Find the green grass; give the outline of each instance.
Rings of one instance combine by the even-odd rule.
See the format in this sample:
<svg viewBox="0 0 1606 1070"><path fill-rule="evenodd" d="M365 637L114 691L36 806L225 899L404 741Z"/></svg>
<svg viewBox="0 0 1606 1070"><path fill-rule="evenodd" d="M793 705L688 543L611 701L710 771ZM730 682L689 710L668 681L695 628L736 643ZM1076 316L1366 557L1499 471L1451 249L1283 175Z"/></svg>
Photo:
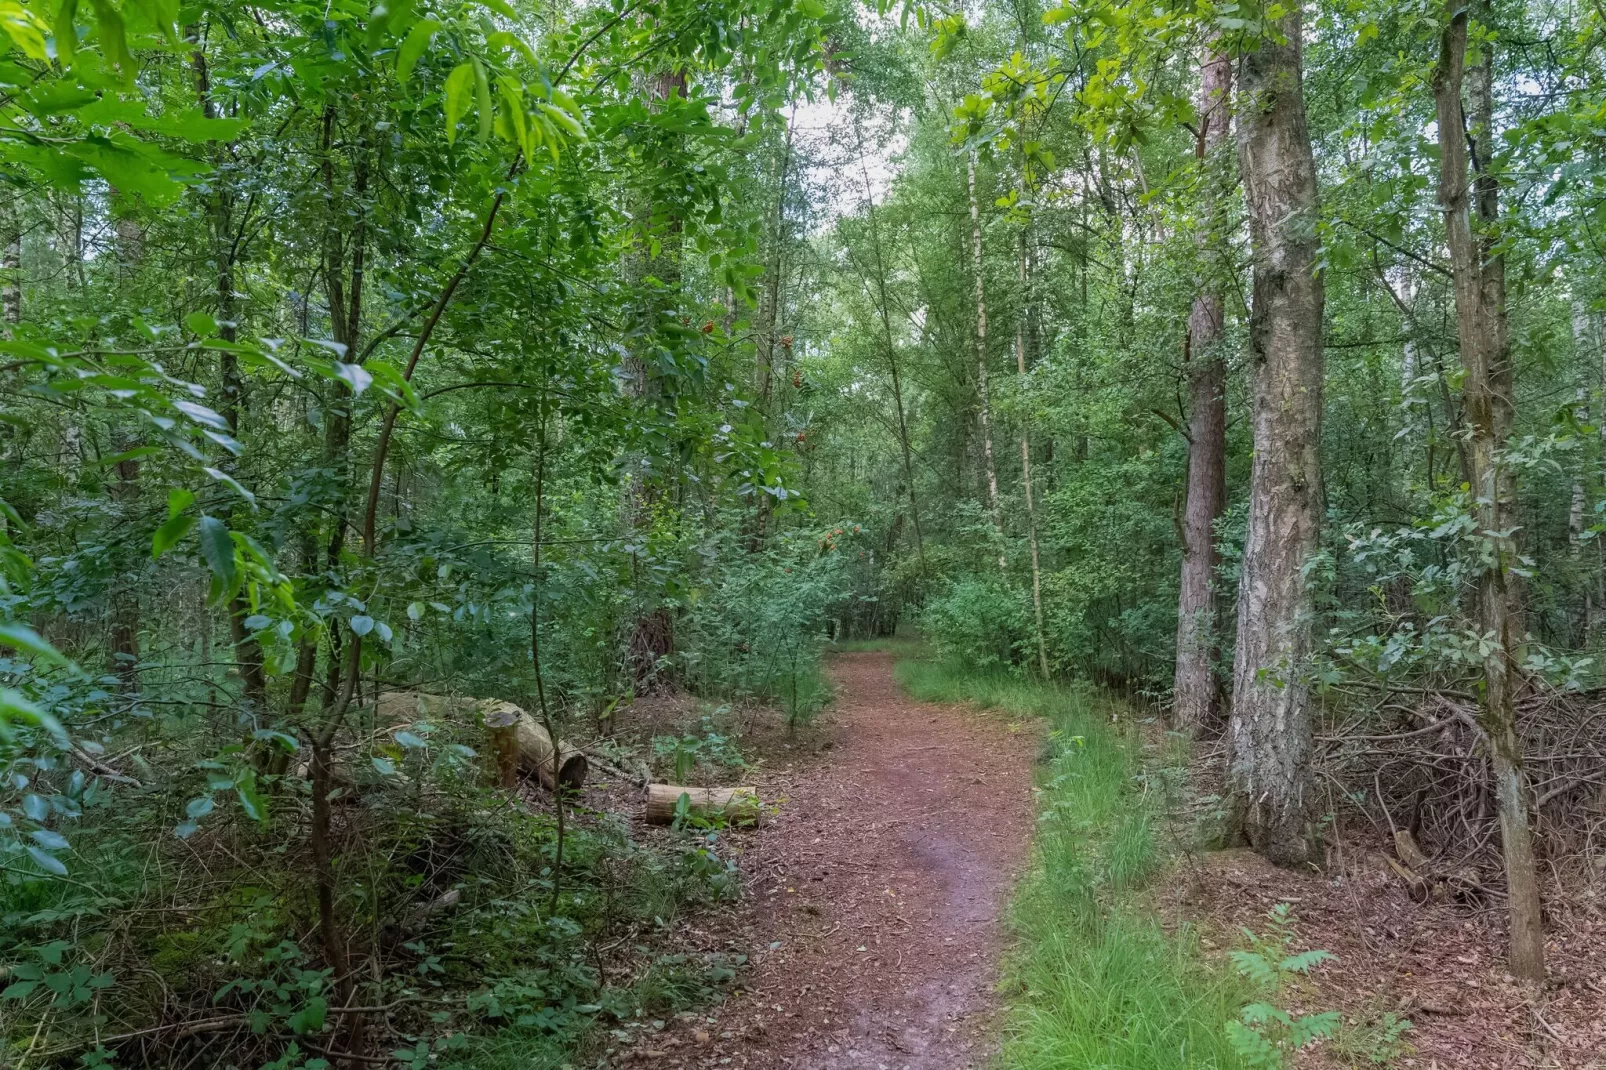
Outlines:
<svg viewBox="0 0 1606 1070"><path fill-rule="evenodd" d="M877 652L891 652L903 657L915 657L924 653L924 643L918 636L907 634L896 634L892 636L860 639L844 639L826 643L826 652L856 653Z"/></svg>
<svg viewBox="0 0 1606 1070"><path fill-rule="evenodd" d="M1191 930L1167 932L1144 890L1165 869L1166 800L1178 789L1180 753L1148 756L1124 709L1088 690L1056 686L1005 674L981 675L931 662L903 661L896 666L900 685L923 701L962 702L1000 709L1013 716L1040 716L1052 726L1040 783L1040 813L1031 868L1018 889L1009 918L1015 943L1006 959L1001 985L1007 1007L999 1065L1010 1070L1157 1070L1241 1067L1223 1028L1254 995L1231 970L1203 958ZM1122 712L1118 727L1111 724L1110 712Z"/></svg>

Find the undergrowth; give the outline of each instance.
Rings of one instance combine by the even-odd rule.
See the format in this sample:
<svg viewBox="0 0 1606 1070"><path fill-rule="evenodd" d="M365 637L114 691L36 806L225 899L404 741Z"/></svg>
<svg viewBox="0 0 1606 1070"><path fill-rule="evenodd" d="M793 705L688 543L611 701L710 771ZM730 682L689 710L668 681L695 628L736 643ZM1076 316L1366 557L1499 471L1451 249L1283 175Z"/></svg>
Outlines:
<svg viewBox="0 0 1606 1070"><path fill-rule="evenodd" d="M1065 1066L1152 1070L1242 1067L1226 1028L1257 994L1248 982L1202 957L1191 929L1167 932L1144 892L1165 865L1164 823L1167 794L1177 786L1181 754L1146 755L1142 740L1118 708L1089 690L1046 684L1003 673L980 674L947 664L904 660L897 667L898 682L916 699L935 702L967 702L1018 716L1042 717L1051 725L1040 783L1040 811L1032 867L1018 888L1010 917L1015 946L1004 963L1005 1033L999 1064L1012 1070L1059 1070Z"/></svg>

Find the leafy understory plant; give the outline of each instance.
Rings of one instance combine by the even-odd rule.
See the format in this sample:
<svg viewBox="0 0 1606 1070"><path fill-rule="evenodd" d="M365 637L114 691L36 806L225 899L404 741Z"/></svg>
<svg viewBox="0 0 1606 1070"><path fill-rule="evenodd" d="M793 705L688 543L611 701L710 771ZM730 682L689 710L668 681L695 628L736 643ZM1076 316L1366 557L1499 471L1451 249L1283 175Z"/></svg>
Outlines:
<svg viewBox="0 0 1606 1070"><path fill-rule="evenodd" d="M1258 935L1246 927L1243 931L1249 947L1230 953L1237 970L1264 992L1264 999L1245 1006L1238 1019L1225 1023L1228 1040L1245 1065L1260 1070L1281 1070L1293 1053L1319 1040L1332 1037L1341 1023L1341 1016L1333 1010L1297 1016L1277 1005L1294 980L1335 957L1330 951L1315 949L1295 953L1290 950L1293 939L1291 908L1288 903L1279 903L1267 913L1266 935Z"/></svg>

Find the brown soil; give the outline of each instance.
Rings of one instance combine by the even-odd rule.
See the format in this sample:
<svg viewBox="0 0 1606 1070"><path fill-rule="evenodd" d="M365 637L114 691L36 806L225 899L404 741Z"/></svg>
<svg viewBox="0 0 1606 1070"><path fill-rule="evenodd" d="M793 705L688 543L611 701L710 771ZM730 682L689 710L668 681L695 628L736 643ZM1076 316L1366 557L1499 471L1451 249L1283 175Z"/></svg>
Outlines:
<svg viewBox="0 0 1606 1070"><path fill-rule="evenodd" d="M780 805L777 815L745 845L741 866L747 879L744 905L725 933L708 933L706 944L747 951L753 964L728 1002L703 1014L689 1015L635 1044L634 1058L667 1067L734 1067L746 1070L959 1070L983 1065L991 1052L988 1027L1002 933L998 919L1028 852L1033 817L1032 770L1039 739L1036 725L1008 723L1000 716L914 702L901 694L892 676L891 654L838 654L830 666L838 694L817 762L758 777L762 795Z"/></svg>

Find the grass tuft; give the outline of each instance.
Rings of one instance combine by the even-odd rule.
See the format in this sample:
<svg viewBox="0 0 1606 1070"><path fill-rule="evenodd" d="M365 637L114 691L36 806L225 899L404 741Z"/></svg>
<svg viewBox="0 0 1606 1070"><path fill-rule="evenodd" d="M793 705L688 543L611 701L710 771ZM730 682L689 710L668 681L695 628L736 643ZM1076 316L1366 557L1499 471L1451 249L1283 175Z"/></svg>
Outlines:
<svg viewBox="0 0 1606 1070"><path fill-rule="evenodd" d="M1164 869L1163 830L1167 795L1177 782L1179 755L1169 755L1170 765L1147 754L1127 715L1112 721L1111 712L1129 712L1087 689L1048 684L1008 674L976 674L951 665L906 660L897 666L898 681L912 696L923 701L972 703L1019 717L1042 716L1051 726L1040 783L1040 812L1032 866L1017 891L1010 918L1015 944L1004 965L1005 1035L999 1065L1010 1070L1061 1070L1072 1067L1124 1070L1187 1070L1241 1067L1223 1028L1253 995L1234 973L1203 958L1191 929L1168 932L1145 896L1146 884Z"/></svg>

